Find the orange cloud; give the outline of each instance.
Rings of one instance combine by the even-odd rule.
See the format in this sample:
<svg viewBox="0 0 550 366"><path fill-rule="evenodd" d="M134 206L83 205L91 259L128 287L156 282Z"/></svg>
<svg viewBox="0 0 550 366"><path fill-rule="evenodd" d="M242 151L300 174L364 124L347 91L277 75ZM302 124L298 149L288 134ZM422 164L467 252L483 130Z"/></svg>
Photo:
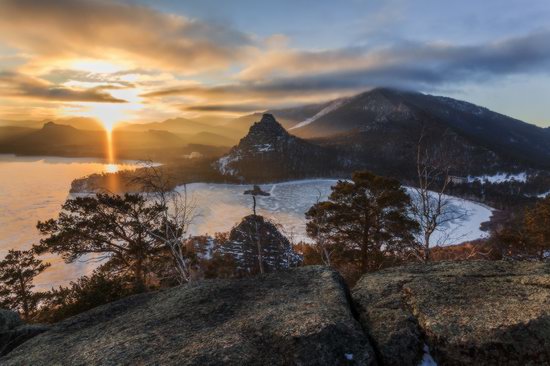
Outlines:
<svg viewBox="0 0 550 366"><path fill-rule="evenodd" d="M110 60L137 67L146 62L148 66L169 69L182 73L191 74L228 67L233 62L241 60L251 47L251 39L245 34L223 25L206 23L181 16L162 13L148 7L131 4L100 0L2 0L0 4L0 13L2 17L0 24L0 38L9 45L31 56L28 67L43 68L51 64L52 60L70 60L84 58Z"/></svg>
<svg viewBox="0 0 550 366"><path fill-rule="evenodd" d="M65 87L56 85L41 79L36 78L13 72L0 72L0 97L21 98L30 98L48 101L92 102L115 103L125 103L126 100L118 99L105 92L100 88L82 89Z"/></svg>

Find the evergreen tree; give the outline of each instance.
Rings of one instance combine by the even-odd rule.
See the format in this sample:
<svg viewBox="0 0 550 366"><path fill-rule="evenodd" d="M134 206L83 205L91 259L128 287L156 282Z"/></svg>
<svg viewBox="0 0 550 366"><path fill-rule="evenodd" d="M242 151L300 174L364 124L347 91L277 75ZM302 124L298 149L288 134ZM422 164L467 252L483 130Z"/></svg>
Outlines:
<svg viewBox="0 0 550 366"><path fill-rule="evenodd" d="M10 250L4 259L0 263L0 307L4 307L18 311L25 320L29 320L34 314L37 309L37 305L43 297L43 293L31 291L34 289L33 279L51 265L48 263L43 263L42 260L36 258L32 251L28 251Z"/></svg>
<svg viewBox="0 0 550 366"><path fill-rule="evenodd" d="M414 233L418 228L417 223L410 218L410 198L398 181L388 178L377 176L369 172L363 171L354 173L351 181L338 181L334 187L327 201L317 202L306 214L308 236L315 238L322 236L326 246L328 240L335 251L342 253L347 251L353 253L353 261L358 262L361 272L376 270L387 255L398 254L408 250L414 245Z"/></svg>
<svg viewBox="0 0 550 366"><path fill-rule="evenodd" d="M133 294L132 288L127 285L126 278L119 276L111 276L101 271L97 270L90 275L81 277L71 283L67 287L62 286L47 293L45 297L44 305L38 315L39 321L51 323L60 321L66 318L83 312L93 308L122 298Z"/></svg>
<svg viewBox="0 0 550 366"><path fill-rule="evenodd" d="M161 252L163 244L150 234L159 228L162 220L161 212L165 209L159 205L149 204L143 196L135 194L127 194L123 196L101 194L94 196L78 197L66 201L58 218L38 223L37 227L43 235L49 235L34 247L38 253L49 252L60 254L69 263L85 256L91 256L102 257L108 260L104 267L115 273L128 273L132 276L137 290L144 289L146 284L146 278L150 270L150 263L153 257Z"/></svg>

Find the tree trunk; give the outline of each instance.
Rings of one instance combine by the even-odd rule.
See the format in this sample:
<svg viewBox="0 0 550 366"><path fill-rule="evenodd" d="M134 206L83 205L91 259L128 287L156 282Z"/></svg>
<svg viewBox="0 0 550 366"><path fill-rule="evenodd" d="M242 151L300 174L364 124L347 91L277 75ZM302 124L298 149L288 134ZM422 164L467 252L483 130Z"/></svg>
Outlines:
<svg viewBox="0 0 550 366"><path fill-rule="evenodd" d="M264 273L263 258L262 248L260 234L257 221L255 222L255 226L257 245L258 254L259 268L261 274L263 274ZM255 199L254 202L255 204Z"/></svg>
<svg viewBox="0 0 550 366"><path fill-rule="evenodd" d="M23 316L26 321L28 321L30 313L30 306L28 297L23 280L22 275L19 275L19 285L21 293L20 292L22 311L23 309Z"/></svg>
<svg viewBox="0 0 550 366"><path fill-rule="evenodd" d="M145 290L145 282L143 264L143 260L144 259L141 258L137 259L134 265L134 273L135 289L140 292Z"/></svg>
<svg viewBox="0 0 550 366"><path fill-rule="evenodd" d="M322 254L324 257L324 261L326 265L330 267L331 266L331 262L330 255L325 247L323 247Z"/></svg>
<svg viewBox="0 0 550 366"><path fill-rule="evenodd" d="M424 262L428 262L431 260L430 251L430 235L428 234L426 234L424 240Z"/></svg>

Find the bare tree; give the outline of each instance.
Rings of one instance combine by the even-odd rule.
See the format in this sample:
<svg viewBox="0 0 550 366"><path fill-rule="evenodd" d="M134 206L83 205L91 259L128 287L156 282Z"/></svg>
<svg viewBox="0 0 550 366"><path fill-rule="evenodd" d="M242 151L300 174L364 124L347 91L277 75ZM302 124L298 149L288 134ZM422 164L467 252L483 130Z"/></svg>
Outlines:
<svg viewBox="0 0 550 366"><path fill-rule="evenodd" d="M189 227L196 217L196 206L194 201L190 199L187 191L187 187L184 183L182 191L174 190L174 183L169 176L166 175L161 167L156 166L150 162L146 162L144 167L132 182L138 184L152 202L152 204L157 205L162 208L160 211L162 226L157 230L153 231L149 230L149 234L161 242L168 248L173 259L177 275L177 279L180 284L186 283L192 281L193 277L193 269L185 251L185 240L187 239Z"/></svg>
<svg viewBox="0 0 550 366"><path fill-rule="evenodd" d="M449 137L446 131L436 142L430 142L425 129L423 127L417 146L416 166L417 172L417 187L413 188L414 196L412 200L412 212L420 227L419 239L420 245L417 256L426 262L430 260L430 251L433 244L432 237L435 232L442 232L441 238L437 244L443 244L451 238L451 234L446 228L452 222L458 225L467 217L467 211L453 203L452 199L446 193L452 180L450 173L453 166L452 152L446 139Z"/></svg>

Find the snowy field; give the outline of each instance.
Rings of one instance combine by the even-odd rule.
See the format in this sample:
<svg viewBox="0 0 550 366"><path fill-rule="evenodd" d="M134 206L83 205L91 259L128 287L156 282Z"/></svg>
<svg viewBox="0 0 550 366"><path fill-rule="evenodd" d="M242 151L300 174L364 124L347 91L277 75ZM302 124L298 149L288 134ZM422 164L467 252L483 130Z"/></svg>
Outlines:
<svg viewBox="0 0 550 366"><path fill-rule="evenodd" d="M263 185L261 186L264 191L270 192L272 196L258 197L258 213L271 219L282 226L284 233L294 241L307 240L305 229L305 212L320 198L325 200L330 192L330 187L335 184L336 180L319 180L305 180ZM228 231L239 222L241 218L252 213L252 197L243 193L252 186L247 185L195 183L187 185L187 192L197 207L196 211L198 215L191 228L191 234L211 234ZM447 245L486 237L487 233L480 230L480 224L490 219L492 212L490 208L480 204L457 198L451 198L455 209L465 213L466 219L452 221L440 232L434 233L433 244Z"/></svg>

